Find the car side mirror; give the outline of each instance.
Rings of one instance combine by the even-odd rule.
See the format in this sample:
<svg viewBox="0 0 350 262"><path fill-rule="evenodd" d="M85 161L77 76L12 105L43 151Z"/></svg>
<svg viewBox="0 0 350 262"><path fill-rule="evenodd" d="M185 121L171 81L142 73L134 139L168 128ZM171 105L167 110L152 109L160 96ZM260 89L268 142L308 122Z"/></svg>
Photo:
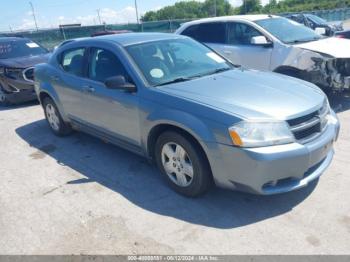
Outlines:
<svg viewBox="0 0 350 262"><path fill-rule="evenodd" d="M321 35L325 35L326 33L326 29L322 27L316 27L314 31L318 34Z"/></svg>
<svg viewBox="0 0 350 262"><path fill-rule="evenodd" d="M136 87L134 84L127 82L124 76L118 75L120 76L116 76L108 78L105 82L106 87L110 89L113 89L124 90L131 93L136 92Z"/></svg>
<svg viewBox="0 0 350 262"><path fill-rule="evenodd" d="M265 36L256 36L251 38L251 44L253 45L266 47L270 47L272 46L272 42L269 42Z"/></svg>

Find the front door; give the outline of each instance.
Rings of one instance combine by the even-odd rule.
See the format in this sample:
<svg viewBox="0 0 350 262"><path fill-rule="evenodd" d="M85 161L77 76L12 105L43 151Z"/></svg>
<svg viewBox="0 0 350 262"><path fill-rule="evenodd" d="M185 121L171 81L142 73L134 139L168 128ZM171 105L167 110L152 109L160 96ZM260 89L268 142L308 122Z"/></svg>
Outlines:
<svg viewBox="0 0 350 262"><path fill-rule="evenodd" d="M261 70L269 70L272 52L272 47L261 46L252 44L252 38L258 36L263 36L259 31L250 25L243 23L239 23L233 22L227 24L227 44L222 46L218 51L224 56L230 60L234 64L243 66L249 68ZM218 47L213 47L216 49Z"/></svg>
<svg viewBox="0 0 350 262"><path fill-rule="evenodd" d="M138 146L141 144L140 139L139 114L138 106L139 100L138 93L129 93L125 91L109 89L104 84L105 80L111 77L120 75L125 77L129 82L133 82L126 70L116 55L111 51L98 48L89 48L89 59L88 80L85 81L83 95L84 113L82 119L87 125L123 141Z"/></svg>

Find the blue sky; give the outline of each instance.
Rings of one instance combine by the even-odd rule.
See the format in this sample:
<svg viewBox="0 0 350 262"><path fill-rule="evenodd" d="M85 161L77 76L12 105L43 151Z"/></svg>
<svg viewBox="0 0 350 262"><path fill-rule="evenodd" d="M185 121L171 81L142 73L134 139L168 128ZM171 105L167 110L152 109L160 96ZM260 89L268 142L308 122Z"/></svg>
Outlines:
<svg viewBox="0 0 350 262"><path fill-rule="evenodd" d="M108 23L122 23L135 22L136 18L134 4L134 0L30 0L33 4L37 18L39 28L47 28L56 27L60 24L67 23L81 23L84 25L89 25L98 23L97 13L96 9L100 9L101 19ZM2 3L2 10L0 18L0 31L21 30L35 28L34 22L32 16L29 0L9 0ZM175 4L176 0L137 0L140 15L150 10L156 10L167 5ZM229 0L233 5L237 5L241 4L242 0ZM269 0L262 0L263 4Z"/></svg>

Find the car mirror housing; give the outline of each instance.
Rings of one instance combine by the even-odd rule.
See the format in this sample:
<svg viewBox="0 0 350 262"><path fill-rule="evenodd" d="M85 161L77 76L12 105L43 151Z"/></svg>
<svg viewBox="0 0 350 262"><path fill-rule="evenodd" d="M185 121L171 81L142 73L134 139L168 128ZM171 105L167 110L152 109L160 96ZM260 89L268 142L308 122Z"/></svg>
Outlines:
<svg viewBox="0 0 350 262"><path fill-rule="evenodd" d="M254 45L267 47L271 47L272 46L272 42L269 42L265 36L256 36L251 38L251 44Z"/></svg>
<svg viewBox="0 0 350 262"><path fill-rule="evenodd" d="M118 75L120 76L115 76L108 78L105 82L105 84L107 88L112 89L124 90L131 93L136 92L136 87L134 84L127 82L124 76Z"/></svg>

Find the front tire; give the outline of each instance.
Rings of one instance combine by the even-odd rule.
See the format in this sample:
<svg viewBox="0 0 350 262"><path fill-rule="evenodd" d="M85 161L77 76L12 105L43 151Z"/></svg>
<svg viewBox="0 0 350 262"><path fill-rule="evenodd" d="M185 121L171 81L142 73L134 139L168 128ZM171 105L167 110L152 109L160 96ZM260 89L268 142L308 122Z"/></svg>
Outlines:
<svg viewBox="0 0 350 262"><path fill-rule="evenodd" d="M179 133L169 131L160 135L156 143L155 153L155 157L158 168L166 177L171 187L177 192L188 197L196 197L201 195L207 191L212 183L211 182L211 172L210 167L202 149L193 141L185 136L179 134Z"/></svg>
<svg viewBox="0 0 350 262"><path fill-rule="evenodd" d="M0 106L9 106L11 104L7 98L6 93L4 92L2 87L0 83Z"/></svg>
<svg viewBox="0 0 350 262"><path fill-rule="evenodd" d="M46 119L53 133L58 136L64 136L69 135L72 131L72 129L69 124L65 123L62 118L58 110L56 105L52 99L48 97L46 98L45 98L43 102L43 106L45 114Z"/></svg>

